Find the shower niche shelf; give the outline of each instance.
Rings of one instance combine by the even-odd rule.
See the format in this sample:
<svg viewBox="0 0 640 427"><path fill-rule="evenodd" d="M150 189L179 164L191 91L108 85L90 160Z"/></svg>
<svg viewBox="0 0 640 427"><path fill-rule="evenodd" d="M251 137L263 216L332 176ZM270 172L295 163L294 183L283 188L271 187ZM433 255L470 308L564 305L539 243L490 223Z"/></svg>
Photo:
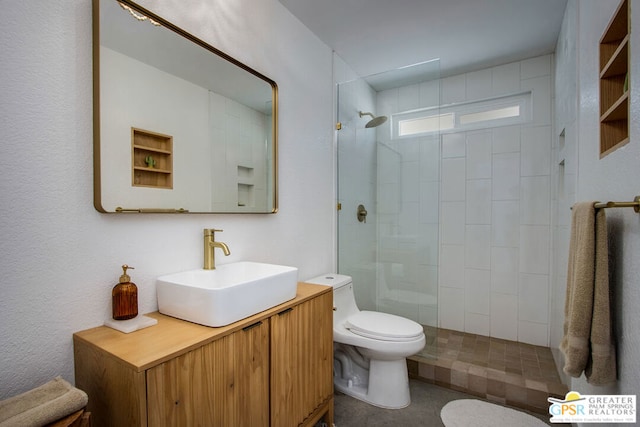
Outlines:
<svg viewBox="0 0 640 427"><path fill-rule="evenodd" d="M238 180L237 185L237 201L238 207L253 207L255 204L254 187L254 169L253 167L237 165L237 176Z"/></svg>
<svg viewBox="0 0 640 427"><path fill-rule="evenodd" d="M629 84L628 80L630 50L629 45L630 34L629 15L629 0L623 0L619 5L601 39L599 47L600 61L600 159L629 142Z"/></svg>
<svg viewBox="0 0 640 427"><path fill-rule="evenodd" d="M173 136L131 127L132 154L132 186L137 187L147 187L167 189L173 189Z"/></svg>

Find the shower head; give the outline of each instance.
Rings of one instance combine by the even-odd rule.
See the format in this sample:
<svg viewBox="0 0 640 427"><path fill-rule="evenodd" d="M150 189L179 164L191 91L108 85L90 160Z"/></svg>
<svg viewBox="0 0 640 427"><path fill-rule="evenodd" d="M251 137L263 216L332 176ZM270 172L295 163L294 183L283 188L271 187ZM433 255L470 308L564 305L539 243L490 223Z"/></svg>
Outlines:
<svg viewBox="0 0 640 427"><path fill-rule="evenodd" d="M387 117L385 116L381 116L375 117L372 113L368 112L364 112L360 111L358 116L362 117L366 115L371 116L372 118L365 126L365 128L372 128L381 125L387 121Z"/></svg>

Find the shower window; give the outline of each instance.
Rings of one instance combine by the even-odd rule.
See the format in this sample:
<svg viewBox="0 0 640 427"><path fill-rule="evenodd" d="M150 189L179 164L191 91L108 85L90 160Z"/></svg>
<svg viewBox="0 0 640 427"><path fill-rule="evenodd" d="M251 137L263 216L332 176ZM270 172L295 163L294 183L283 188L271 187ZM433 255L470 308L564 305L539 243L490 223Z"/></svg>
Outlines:
<svg viewBox="0 0 640 427"><path fill-rule="evenodd" d="M402 112L392 115L392 139L432 134L477 129L523 123L530 119L531 91L515 95L484 100Z"/></svg>
<svg viewBox="0 0 640 427"><path fill-rule="evenodd" d="M449 130L454 128L454 113L438 114L424 115L424 113L418 113L415 118L403 118L397 122L398 136L413 136L432 133Z"/></svg>

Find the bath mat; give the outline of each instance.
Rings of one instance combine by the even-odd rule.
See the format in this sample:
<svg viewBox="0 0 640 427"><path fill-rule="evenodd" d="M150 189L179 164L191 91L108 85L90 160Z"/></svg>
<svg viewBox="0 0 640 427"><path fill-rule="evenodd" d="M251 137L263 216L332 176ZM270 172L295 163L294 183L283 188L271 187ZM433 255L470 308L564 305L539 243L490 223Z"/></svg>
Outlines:
<svg viewBox="0 0 640 427"><path fill-rule="evenodd" d="M467 426L482 427L506 426L515 427L544 427L549 425L542 421L526 413L494 404L474 399L462 399L449 402L441 409L441 417L443 424L447 427L469 427Z"/></svg>

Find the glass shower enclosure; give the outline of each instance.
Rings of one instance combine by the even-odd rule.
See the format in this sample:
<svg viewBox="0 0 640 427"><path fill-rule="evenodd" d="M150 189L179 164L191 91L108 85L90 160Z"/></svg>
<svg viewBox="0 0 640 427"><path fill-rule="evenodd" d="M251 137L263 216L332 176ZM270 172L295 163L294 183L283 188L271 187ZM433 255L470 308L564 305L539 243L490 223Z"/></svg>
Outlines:
<svg viewBox="0 0 640 427"><path fill-rule="evenodd" d="M439 61L433 60L389 72L339 83L337 89L337 111L340 128L337 135L338 199L338 272L352 276L357 304L361 310L372 310L396 314L424 325L427 342L423 356L435 356L438 315L439 198L440 178L440 122L439 107L441 103Z"/></svg>

